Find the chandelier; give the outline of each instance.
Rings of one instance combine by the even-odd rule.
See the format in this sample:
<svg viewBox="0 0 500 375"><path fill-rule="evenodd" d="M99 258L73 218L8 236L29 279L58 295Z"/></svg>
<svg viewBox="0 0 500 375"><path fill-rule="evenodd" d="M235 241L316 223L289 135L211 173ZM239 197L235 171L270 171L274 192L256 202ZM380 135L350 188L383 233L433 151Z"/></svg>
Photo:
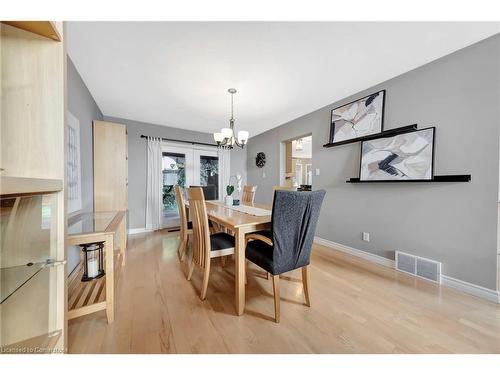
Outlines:
<svg viewBox="0 0 500 375"><path fill-rule="evenodd" d="M218 146L228 146L232 148L235 144L243 149L249 138L249 132L244 130L239 130L235 138L234 124L235 120L233 114L233 97L237 90L233 88L228 89L228 91L231 95L231 117L229 121L229 128L222 128L220 132L217 132L213 134L214 139Z"/></svg>
<svg viewBox="0 0 500 375"><path fill-rule="evenodd" d="M303 151L303 141L302 139L298 139L296 142L296 146L295 150L298 151Z"/></svg>

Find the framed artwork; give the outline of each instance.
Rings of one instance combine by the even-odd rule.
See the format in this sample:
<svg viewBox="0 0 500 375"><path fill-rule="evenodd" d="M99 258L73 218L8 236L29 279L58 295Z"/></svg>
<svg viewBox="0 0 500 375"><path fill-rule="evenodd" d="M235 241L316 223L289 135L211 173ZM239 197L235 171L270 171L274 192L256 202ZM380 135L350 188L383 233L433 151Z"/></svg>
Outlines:
<svg viewBox="0 0 500 375"><path fill-rule="evenodd" d="M330 143L338 143L356 139L376 134L383 131L383 127L385 100L385 90L380 91L339 107L332 110L331 113L330 138Z"/></svg>
<svg viewBox="0 0 500 375"><path fill-rule="evenodd" d="M67 176L67 204L68 214L82 209L81 177L80 143L80 130L79 121L72 113L68 112L67 120L68 142Z"/></svg>
<svg viewBox="0 0 500 375"><path fill-rule="evenodd" d="M434 155L435 127L431 127L387 137L368 140L362 142L361 147L360 170L360 181L401 180L415 181L432 180L434 175Z"/></svg>

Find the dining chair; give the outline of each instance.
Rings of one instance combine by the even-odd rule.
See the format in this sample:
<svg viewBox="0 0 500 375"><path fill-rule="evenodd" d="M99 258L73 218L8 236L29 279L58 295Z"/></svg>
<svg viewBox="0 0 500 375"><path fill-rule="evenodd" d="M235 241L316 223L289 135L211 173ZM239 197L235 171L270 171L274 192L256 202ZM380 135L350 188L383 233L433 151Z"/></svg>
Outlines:
<svg viewBox="0 0 500 375"><path fill-rule="evenodd" d="M188 221L187 218L186 208L182 186L176 185L175 188L176 199L179 212L180 235L180 239L178 249L178 255L181 262L183 262L187 248L188 241L188 237L192 232L192 222Z"/></svg>
<svg viewBox="0 0 500 375"><path fill-rule="evenodd" d="M204 194L206 200L217 200L218 198L218 194L217 187L214 185L200 186L202 185L190 185L190 188L195 187L199 187L203 190Z"/></svg>
<svg viewBox="0 0 500 375"><path fill-rule="evenodd" d="M296 189L292 186L283 186L275 185L274 187L273 185L272 198L272 202L274 202L274 199L275 193L277 190L292 191L296 191Z"/></svg>
<svg viewBox="0 0 500 375"><path fill-rule="evenodd" d="M250 205L254 203L255 191L256 193L257 186L245 185L243 188L243 193L242 198L241 200L243 204L250 204Z"/></svg>
<svg viewBox="0 0 500 375"><path fill-rule="evenodd" d="M191 262L187 279L190 280L195 266L197 266L203 270L203 282L200 297L201 301L205 299L207 290L209 277L211 260L212 258L221 257L234 254L235 245L235 241L234 237L226 233L222 232L210 234L208 218L203 190L198 187L194 188L189 188L189 204L193 230L192 239L192 249L193 249Z"/></svg>
<svg viewBox="0 0 500 375"><path fill-rule="evenodd" d="M246 235L246 259L260 267L272 275L274 298L275 322L280 323L280 302L279 275L289 271L301 268L303 287L306 305L310 307L309 284L309 267L311 250L321 207L326 192L322 190L311 192L301 192L277 190L275 194L272 215L271 229Z"/></svg>

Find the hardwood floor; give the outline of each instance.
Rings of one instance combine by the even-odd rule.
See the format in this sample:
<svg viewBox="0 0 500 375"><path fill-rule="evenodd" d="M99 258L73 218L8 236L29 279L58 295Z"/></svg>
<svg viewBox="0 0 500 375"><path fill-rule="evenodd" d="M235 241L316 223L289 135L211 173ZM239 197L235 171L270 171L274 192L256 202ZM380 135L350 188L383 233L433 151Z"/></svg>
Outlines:
<svg viewBox="0 0 500 375"><path fill-rule="evenodd" d="M118 288L115 294L116 307L114 323L107 325L104 311L69 321L69 353L500 353L500 306L447 288L438 286L318 245L314 246L310 270L310 284L311 308L305 307L300 270L287 274L280 280L281 296L281 323L273 323L274 312L271 277L268 281L263 271L253 266L249 267L245 314L240 317L235 315L234 299L233 262L229 260L223 269L217 260L212 267L206 301L200 301L199 296L203 273L196 269L190 283L186 279L188 261L180 264L176 253L178 233L157 232L130 236L126 264L121 271Z"/></svg>

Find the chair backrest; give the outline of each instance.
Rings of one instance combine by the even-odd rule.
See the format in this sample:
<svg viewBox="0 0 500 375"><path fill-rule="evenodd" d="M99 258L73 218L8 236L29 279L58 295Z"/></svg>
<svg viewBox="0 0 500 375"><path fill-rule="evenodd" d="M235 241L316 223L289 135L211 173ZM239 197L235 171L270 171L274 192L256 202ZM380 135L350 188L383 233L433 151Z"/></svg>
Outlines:
<svg viewBox="0 0 500 375"><path fill-rule="evenodd" d="M186 240L188 236L187 230L188 230L187 222L188 222L187 218L185 202L184 198L183 189L181 186L177 185L175 187L176 200L178 208L179 214L180 228L180 232L181 240Z"/></svg>
<svg viewBox="0 0 500 375"><path fill-rule="evenodd" d="M255 193L257 188L257 186L246 185L243 187L243 191L242 200L241 198L242 203L251 204L255 203L254 202Z"/></svg>
<svg viewBox="0 0 500 375"><path fill-rule="evenodd" d="M208 263L209 265L210 255L210 236L208 218L205 201L204 193L201 187L192 187L188 189L189 199L189 206L193 230L192 238L193 240L192 244L193 252L193 262L202 268L205 268Z"/></svg>
<svg viewBox="0 0 500 375"><path fill-rule="evenodd" d="M202 186L190 185L191 188L195 187L199 187L203 190L204 196L206 200L217 200L218 198L218 191L216 186L214 185Z"/></svg>
<svg viewBox="0 0 500 375"><path fill-rule="evenodd" d="M278 190L291 191L295 191L296 189L292 186L282 186L277 185L273 186L272 198L272 202L274 202L275 192Z"/></svg>
<svg viewBox="0 0 500 375"><path fill-rule="evenodd" d="M321 207L326 192L322 190L310 192L301 192L277 190L275 193L272 215L273 249L273 265L275 274L279 274L308 265L310 261L311 250Z"/></svg>

